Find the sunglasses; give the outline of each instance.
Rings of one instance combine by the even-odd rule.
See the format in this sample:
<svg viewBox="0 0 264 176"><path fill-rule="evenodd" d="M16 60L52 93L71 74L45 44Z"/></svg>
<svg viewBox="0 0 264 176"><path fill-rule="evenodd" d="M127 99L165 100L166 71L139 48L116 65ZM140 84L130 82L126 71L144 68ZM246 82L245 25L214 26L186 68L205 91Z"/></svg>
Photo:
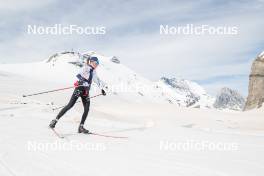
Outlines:
<svg viewBox="0 0 264 176"><path fill-rule="evenodd" d="M97 61L92 61L90 62L97 64L95 65L99 65L99 62Z"/></svg>

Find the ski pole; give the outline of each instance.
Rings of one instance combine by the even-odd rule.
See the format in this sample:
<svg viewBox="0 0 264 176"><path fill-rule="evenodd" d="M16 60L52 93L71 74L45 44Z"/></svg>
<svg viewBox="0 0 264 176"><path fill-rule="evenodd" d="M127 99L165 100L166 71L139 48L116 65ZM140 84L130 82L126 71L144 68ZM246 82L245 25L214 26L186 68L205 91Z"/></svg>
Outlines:
<svg viewBox="0 0 264 176"><path fill-rule="evenodd" d="M41 92L32 94L24 95L23 96L23 97L27 97L32 96L43 94L53 92L64 90L74 88L74 86L72 86L70 87L62 88L48 91Z"/></svg>
<svg viewBox="0 0 264 176"><path fill-rule="evenodd" d="M67 105L65 105L55 108L51 109L54 111L65 107ZM104 94L100 94L90 97L89 98L89 99L94 98L98 96L100 96ZM77 103L80 103L82 101L77 101Z"/></svg>

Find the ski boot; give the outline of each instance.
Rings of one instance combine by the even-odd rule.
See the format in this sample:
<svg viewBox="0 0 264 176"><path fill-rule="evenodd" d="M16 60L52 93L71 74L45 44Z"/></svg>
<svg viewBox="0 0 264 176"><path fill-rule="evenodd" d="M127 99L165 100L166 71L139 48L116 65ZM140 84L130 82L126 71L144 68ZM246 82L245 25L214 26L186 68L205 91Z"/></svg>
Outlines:
<svg viewBox="0 0 264 176"><path fill-rule="evenodd" d="M50 123L49 127L53 129L54 127L55 129L56 123L59 121L57 119L53 119Z"/></svg>
<svg viewBox="0 0 264 176"><path fill-rule="evenodd" d="M78 133L80 133L89 134L89 130L85 129L82 124L79 126Z"/></svg>

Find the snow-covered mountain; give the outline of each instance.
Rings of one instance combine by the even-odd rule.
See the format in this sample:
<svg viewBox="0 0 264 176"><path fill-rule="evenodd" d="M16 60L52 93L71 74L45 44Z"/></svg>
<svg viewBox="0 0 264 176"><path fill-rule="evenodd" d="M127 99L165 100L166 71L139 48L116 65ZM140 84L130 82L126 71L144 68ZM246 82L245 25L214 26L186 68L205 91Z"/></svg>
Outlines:
<svg viewBox="0 0 264 176"><path fill-rule="evenodd" d="M216 100L214 104L214 107L220 109L225 109L238 110L242 110L245 104L245 100L243 96L241 95L236 91L226 87L225 87L221 89L217 96Z"/></svg>
<svg viewBox="0 0 264 176"><path fill-rule="evenodd" d="M147 79L125 66L121 64L119 59L115 56L109 57L93 52L89 52L82 54L75 52L63 52L54 54L50 57L42 62L22 64L8 64L0 65L1 70L3 70L35 79L48 81L65 85L72 85L76 78L75 76L83 65L85 60L85 57L89 55L97 56L100 60L100 66L97 70L99 76L109 87L108 93L113 96L115 96L115 101L132 101L140 103L168 103L186 107L211 107L213 103L213 99L207 94L203 88L196 83L186 80L182 80L163 78L157 82L153 82ZM32 68L34 69L34 73L32 73Z"/></svg>
<svg viewBox="0 0 264 176"><path fill-rule="evenodd" d="M179 104L181 106L201 108L207 107L205 108L212 108L213 102L214 102L214 98L207 94L205 90L201 86L194 82L188 80L172 78L171 79L164 77L162 77L159 82L156 83L158 87L162 87L166 91L162 93L169 97L171 102L175 102Z"/></svg>

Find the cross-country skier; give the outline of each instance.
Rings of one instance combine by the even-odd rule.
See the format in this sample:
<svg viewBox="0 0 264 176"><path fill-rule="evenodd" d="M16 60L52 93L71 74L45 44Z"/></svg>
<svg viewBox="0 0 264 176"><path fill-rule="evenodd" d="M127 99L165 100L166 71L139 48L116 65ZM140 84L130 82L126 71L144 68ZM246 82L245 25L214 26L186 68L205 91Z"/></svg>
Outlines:
<svg viewBox="0 0 264 176"><path fill-rule="evenodd" d="M88 58L86 63L82 70L81 71L77 76L78 80L74 85L75 85L75 89L68 104L60 111L56 118L57 119L52 120L49 126L51 128L55 128L55 126L59 119L69 110L73 107L79 97L81 97L84 109L84 110L80 124L78 131L80 133L89 133L89 131L83 127L89 111L90 106L89 89L90 91L92 81L96 83L101 90L102 95L106 95L104 88L107 88L104 82L103 82L97 77L96 73L96 69L99 64L99 61L97 57L93 57Z"/></svg>

